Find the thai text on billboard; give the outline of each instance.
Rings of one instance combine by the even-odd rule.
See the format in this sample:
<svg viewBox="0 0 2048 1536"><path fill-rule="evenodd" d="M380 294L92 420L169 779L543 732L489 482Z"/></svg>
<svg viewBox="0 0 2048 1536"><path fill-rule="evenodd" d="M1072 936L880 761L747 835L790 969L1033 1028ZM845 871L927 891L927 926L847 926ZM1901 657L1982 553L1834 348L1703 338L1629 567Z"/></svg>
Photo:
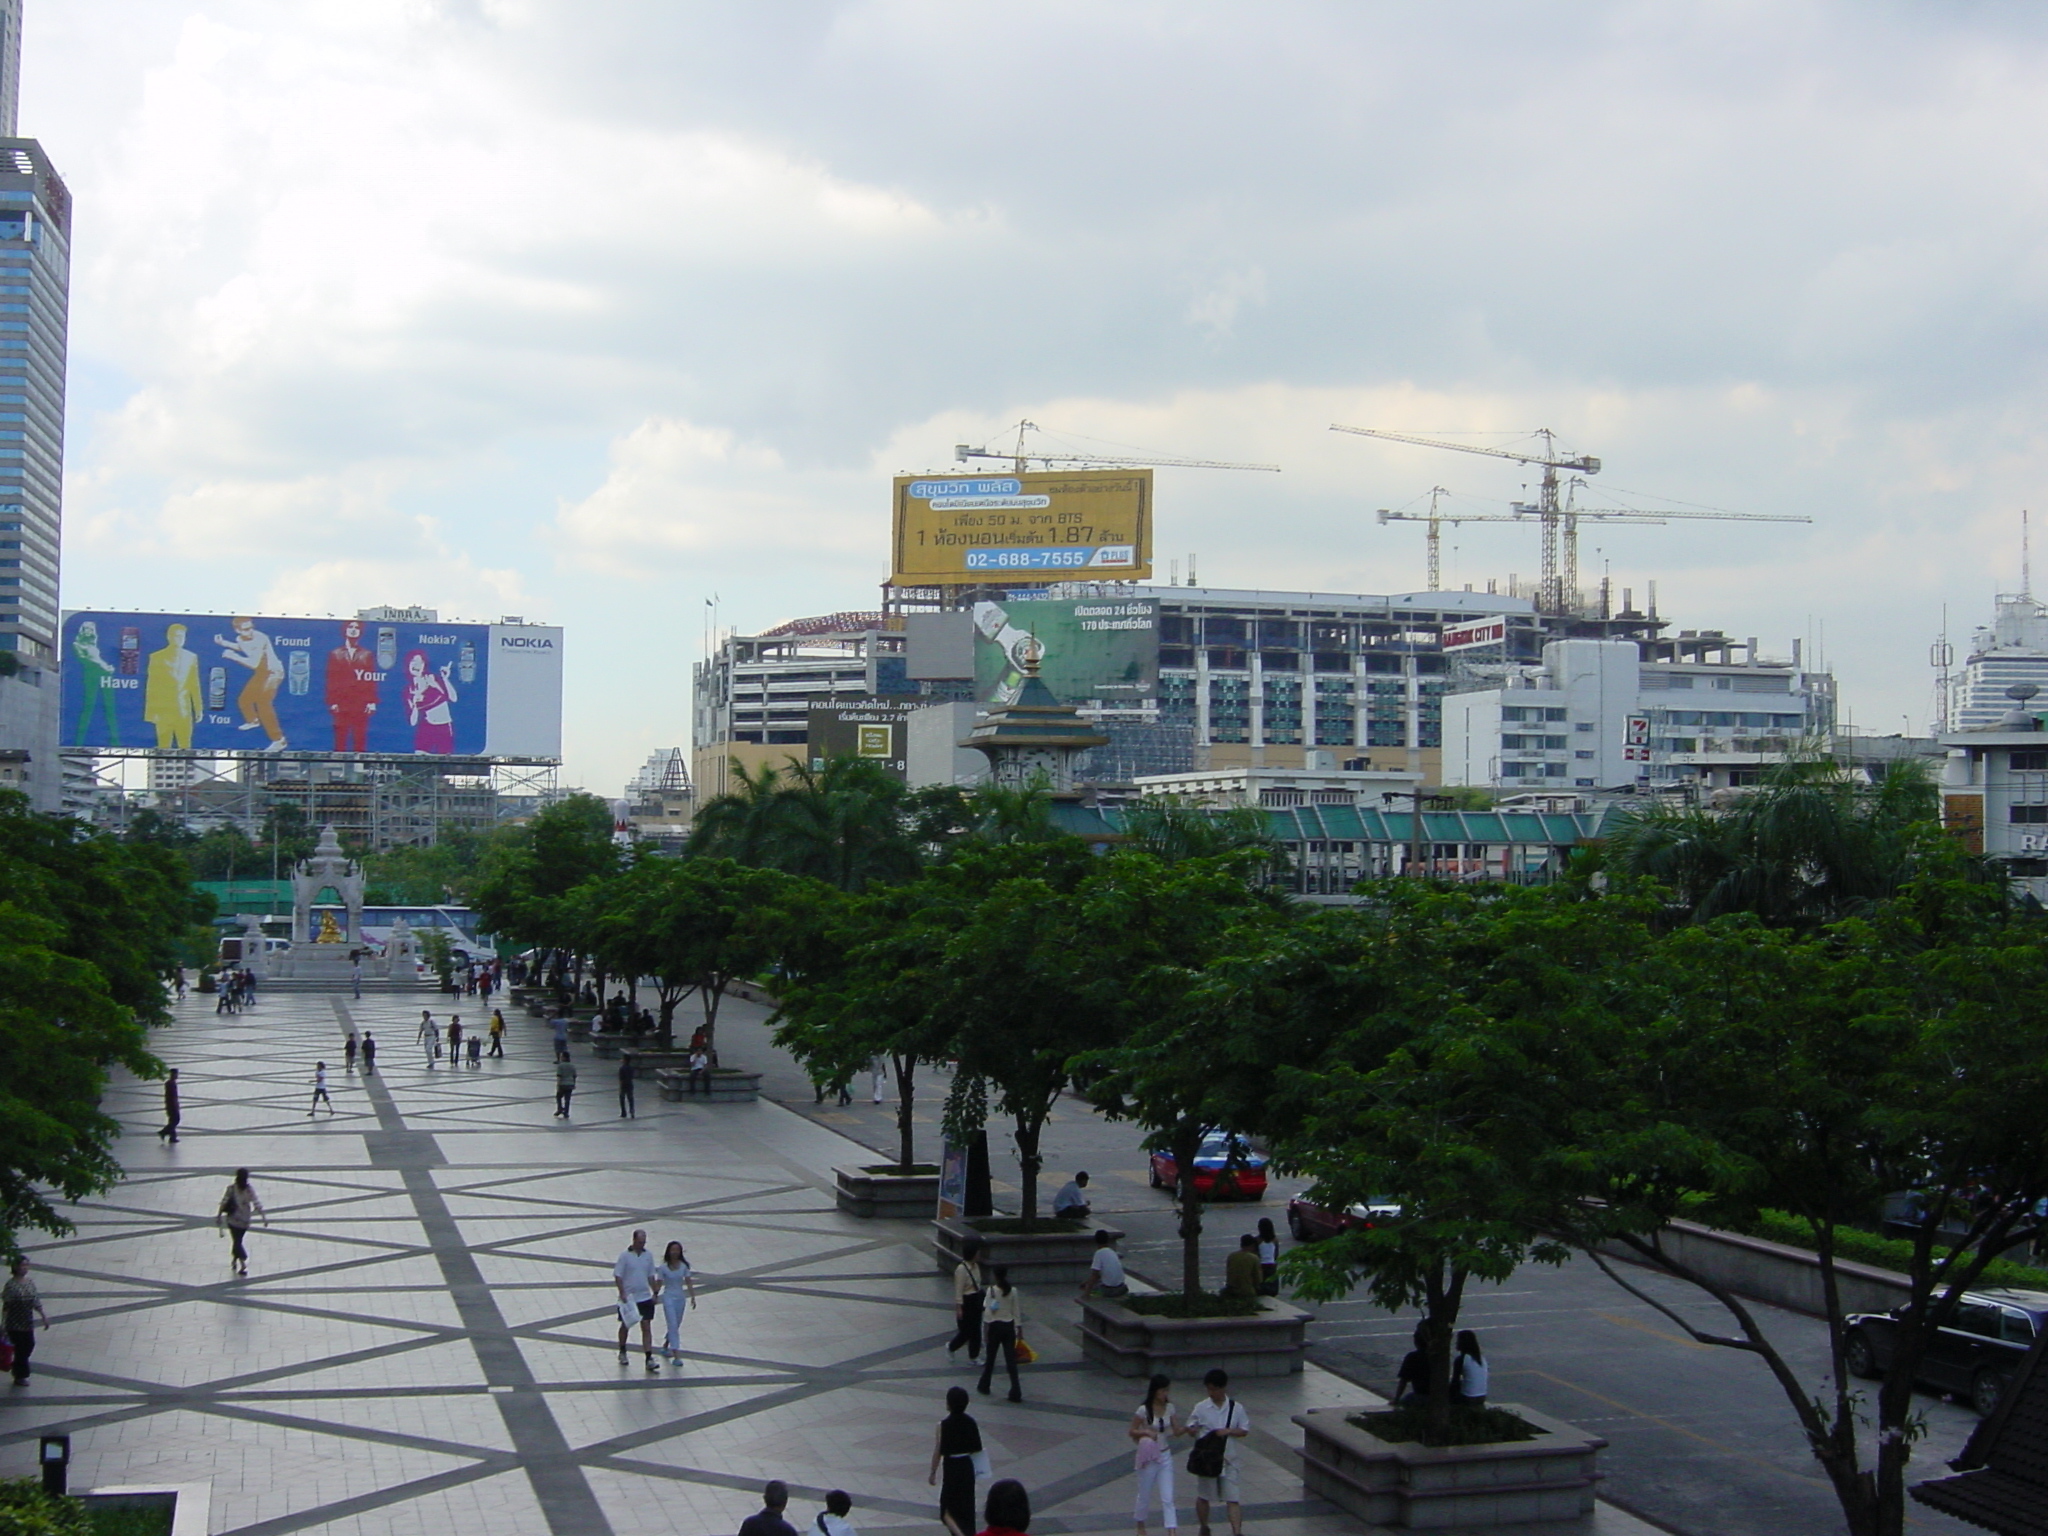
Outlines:
<svg viewBox="0 0 2048 1536"><path fill-rule="evenodd" d="M1138 703L1156 696L1158 675L1158 603L1155 599L1110 598L986 601L974 604L976 698L997 706L1015 703L1024 686L1028 662L1035 651L1039 676L1060 702Z"/></svg>
<svg viewBox="0 0 2048 1536"><path fill-rule="evenodd" d="M894 481L892 585L997 585L1099 575L1135 580L1151 575L1153 471L1140 469L959 476L902 476Z"/></svg>
<svg viewBox="0 0 2048 1536"><path fill-rule="evenodd" d="M87 611L66 614L62 634L62 745L116 753L302 753L558 758L560 753L562 631L550 626Z"/></svg>
<svg viewBox="0 0 2048 1536"><path fill-rule="evenodd" d="M811 704L807 711L807 751L812 771L824 770L828 757L852 756L877 766L899 780L907 775L908 716L915 702L874 699L847 703Z"/></svg>
<svg viewBox="0 0 2048 1536"><path fill-rule="evenodd" d="M1504 644L1507 632L1507 620L1503 617L1495 617L1464 624L1444 627L1441 637L1441 649L1446 652L1469 649L1483 646Z"/></svg>

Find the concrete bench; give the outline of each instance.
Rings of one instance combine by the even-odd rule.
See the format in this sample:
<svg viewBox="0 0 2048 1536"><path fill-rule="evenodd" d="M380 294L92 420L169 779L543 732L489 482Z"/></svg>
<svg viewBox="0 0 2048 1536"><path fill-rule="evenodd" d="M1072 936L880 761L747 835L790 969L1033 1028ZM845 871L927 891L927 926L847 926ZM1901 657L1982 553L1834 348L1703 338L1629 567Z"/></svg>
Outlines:
<svg viewBox="0 0 2048 1536"><path fill-rule="evenodd" d="M655 1078L662 1100L674 1102L692 1100L715 1103L753 1102L759 1098L760 1073L718 1068L712 1070L708 1096L701 1088L693 1089L686 1068L663 1068L656 1071Z"/></svg>

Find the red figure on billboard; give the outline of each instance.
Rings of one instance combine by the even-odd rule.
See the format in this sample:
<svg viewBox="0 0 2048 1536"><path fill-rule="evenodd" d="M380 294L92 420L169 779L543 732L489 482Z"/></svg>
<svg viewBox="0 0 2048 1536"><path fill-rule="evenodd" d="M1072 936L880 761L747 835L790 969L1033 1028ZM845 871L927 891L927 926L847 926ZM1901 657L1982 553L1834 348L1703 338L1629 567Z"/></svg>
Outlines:
<svg viewBox="0 0 2048 1536"><path fill-rule="evenodd" d="M343 624L343 644L328 654L325 678L325 700L333 719L335 752L367 752L370 717L376 709L378 683L383 675L375 669L375 655L361 645L363 623L351 620Z"/></svg>
<svg viewBox="0 0 2048 1536"><path fill-rule="evenodd" d="M414 751L425 754L452 755L455 750L455 737L450 706L458 697L447 666L432 671L425 652L415 649L405 656L405 697L409 723L414 727Z"/></svg>

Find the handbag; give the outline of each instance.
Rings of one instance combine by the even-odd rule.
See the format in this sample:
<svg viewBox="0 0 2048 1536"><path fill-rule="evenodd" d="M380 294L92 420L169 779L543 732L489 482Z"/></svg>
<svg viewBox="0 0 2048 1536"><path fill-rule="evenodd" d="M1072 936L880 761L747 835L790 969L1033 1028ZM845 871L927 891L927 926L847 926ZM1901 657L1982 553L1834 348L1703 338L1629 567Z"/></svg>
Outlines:
<svg viewBox="0 0 2048 1536"><path fill-rule="evenodd" d="M0 1337L0 1370L11 1370L14 1363L15 1350L14 1346L10 1340Z"/></svg>
<svg viewBox="0 0 2048 1536"><path fill-rule="evenodd" d="M1201 1436L1190 1451L1186 1462L1187 1472L1199 1478L1215 1478L1220 1476L1224 1467L1227 1444L1225 1437L1220 1432L1210 1431ZM1232 1426L1234 1412L1234 1399L1227 1399L1225 1428Z"/></svg>
<svg viewBox="0 0 2048 1536"><path fill-rule="evenodd" d="M1013 1357L1018 1364L1030 1364L1035 1362L1038 1357L1035 1351L1023 1337L1019 1335L1014 1342Z"/></svg>
<svg viewBox="0 0 2048 1536"><path fill-rule="evenodd" d="M984 1450L978 1450L970 1454L975 1478L984 1481L992 1477L992 1471L988 1453Z"/></svg>

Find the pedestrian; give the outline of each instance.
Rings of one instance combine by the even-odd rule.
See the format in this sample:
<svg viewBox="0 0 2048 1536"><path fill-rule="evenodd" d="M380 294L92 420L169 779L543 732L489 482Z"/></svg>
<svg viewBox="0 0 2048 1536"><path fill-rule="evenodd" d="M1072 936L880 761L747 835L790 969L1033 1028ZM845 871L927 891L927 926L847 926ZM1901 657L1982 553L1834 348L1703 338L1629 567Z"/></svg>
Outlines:
<svg viewBox="0 0 2048 1536"><path fill-rule="evenodd" d="M327 1106L331 1115L335 1112L327 1086L327 1069L324 1061L318 1061L316 1067L311 1104L309 1108L309 1119L317 1112L317 1108L324 1102Z"/></svg>
<svg viewBox="0 0 2048 1536"><path fill-rule="evenodd" d="M693 1047L688 1060L688 1083L690 1093L703 1092L707 1097L710 1092L710 1057L703 1048Z"/></svg>
<svg viewBox="0 0 2048 1536"><path fill-rule="evenodd" d="M619 1320L618 1343L620 1364L627 1364L630 1319L637 1316L647 1372L658 1372L651 1341L652 1318L655 1306L654 1288L657 1261L646 1248L646 1231L635 1229L628 1248L622 1252L614 1266L614 1276L619 1298Z"/></svg>
<svg viewBox="0 0 2048 1536"><path fill-rule="evenodd" d="M1242 1516L1237 1443L1249 1434L1250 1420L1244 1409L1226 1394L1228 1376L1222 1369L1212 1369L1203 1377L1207 1396L1187 1415L1186 1432L1196 1437L1196 1445L1188 1457L1191 1470L1206 1466L1216 1468L1210 1475L1197 1471L1196 1517L1200 1531L1209 1531L1211 1502L1225 1503L1233 1536L1242 1536Z"/></svg>
<svg viewBox="0 0 2048 1536"><path fill-rule="evenodd" d="M1410 1400L1418 1402L1427 1397L1430 1373L1426 1324L1417 1322L1412 1338L1412 1348L1404 1357L1399 1367L1393 1401L1396 1406Z"/></svg>
<svg viewBox="0 0 2048 1536"><path fill-rule="evenodd" d="M848 1517L852 1507L851 1497L844 1491L835 1489L828 1492L825 1498L825 1509L814 1518L814 1529L818 1536L857 1536L856 1529Z"/></svg>
<svg viewBox="0 0 2048 1536"><path fill-rule="evenodd" d="M889 1071L888 1059L884 1055L877 1054L871 1058L868 1069L872 1082L872 1104L881 1105L884 1101L884 1087Z"/></svg>
<svg viewBox="0 0 2048 1536"><path fill-rule="evenodd" d="M982 1320L985 1295L985 1283L979 1260L981 1245L978 1235L970 1235L963 1240L961 1261L956 1267L954 1275L956 1331L946 1348L949 1355L964 1345L971 1361L979 1358L982 1333Z"/></svg>
<svg viewBox="0 0 2048 1536"><path fill-rule="evenodd" d="M1257 1251L1261 1274L1259 1293L1268 1296L1278 1296L1277 1266L1278 1254L1277 1232L1270 1217L1261 1217L1257 1229Z"/></svg>
<svg viewBox="0 0 2048 1536"><path fill-rule="evenodd" d="M559 1015L550 1021L553 1037L554 1054L558 1060L566 1058L568 1054L567 1030L568 1026L567 1018Z"/></svg>
<svg viewBox="0 0 2048 1536"><path fill-rule="evenodd" d="M488 1030L490 1045L489 1055L498 1059L503 1057L503 1038L505 1030L505 1023L501 1010L494 1008Z"/></svg>
<svg viewBox="0 0 2048 1536"><path fill-rule="evenodd" d="M987 1293L984 1314L986 1325L985 1353L978 1389L981 1394L988 1395L999 1347L1003 1353L1010 1381L1009 1402L1023 1401L1017 1367L1016 1348L1021 1336L1023 1311L1021 1297L1011 1286L1006 1268L997 1267L992 1271L994 1283Z"/></svg>
<svg viewBox="0 0 2048 1536"><path fill-rule="evenodd" d="M447 1033L448 1052L451 1066L460 1062L463 1032L459 1015L451 1015Z"/></svg>
<svg viewBox="0 0 2048 1536"><path fill-rule="evenodd" d="M438 1033L430 1010L423 1009L421 1013L421 1019L418 1031L418 1039L423 1044Z"/></svg>
<svg viewBox="0 0 2048 1536"><path fill-rule="evenodd" d="M0 1289L0 1325L13 1352L11 1367L13 1383L24 1384L31 1376L30 1361L35 1345L35 1329L38 1319L45 1330L51 1323L34 1281L29 1277L30 1259L22 1254L14 1259L10 1268L10 1277Z"/></svg>
<svg viewBox="0 0 2048 1536"><path fill-rule="evenodd" d="M947 1415L937 1426L928 1483L940 1486L940 1519L953 1536L974 1536L976 1479L988 1465L978 1423L966 1411L970 1400L966 1389L954 1385L946 1394Z"/></svg>
<svg viewBox="0 0 2048 1536"><path fill-rule="evenodd" d="M362 972L361 957L359 953L352 956L351 961L351 974L354 999L361 1000Z"/></svg>
<svg viewBox="0 0 2048 1536"><path fill-rule="evenodd" d="M798 1536L783 1514L788 1502L788 1488L780 1479L768 1481L763 1490L763 1509L743 1521L739 1529L739 1536Z"/></svg>
<svg viewBox="0 0 2048 1536"><path fill-rule="evenodd" d="M428 1032L423 1038L426 1065L431 1069L442 1053L441 1038L437 1030Z"/></svg>
<svg viewBox="0 0 2048 1536"><path fill-rule="evenodd" d="M984 1528L978 1536L1023 1536L1029 1529L1031 1510L1028 1494L1021 1483L1014 1479L1003 1479L991 1485L986 1499Z"/></svg>
<svg viewBox="0 0 2048 1536"><path fill-rule="evenodd" d="M366 1075L373 1074L376 1051L376 1045L372 1032L364 1031L361 1050L363 1070Z"/></svg>
<svg viewBox="0 0 2048 1536"><path fill-rule="evenodd" d="M344 1048L345 1072L354 1072L359 1049L359 1039L352 1025L345 1038Z"/></svg>
<svg viewBox="0 0 2048 1536"><path fill-rule="evenodd" d="M165 1123L158 1133L160 1140L175 1144L179 1138L178 1130L181 1120L181 1111L178 1069L172 1068L167 1072L163 1092Z"/></svg>
<svg viewBox="0 0 2048 1536"><path fill-rule="evenodd" d="M1120 1256L1114 1251L1112 1234L1106 1228L1095 1232L1096 1248L1091 1261L1089 1278L1081 1286L1081 1296L1099 1293L1108 1298L1118 1298L1128 1295L1128 1285Z"/></svg>
<svg viewBox="0 0 2048 1536"><path fill-rule="evenodd" d="M185 970L182 964L174 968L174 984L176 1001L181 1003L185 1000L187 989Z"/></svg>
<svg viewBox="0 0 2048 1536"><path fill-rule="evenodd" d="M231 1265L237 1273L246 1276L248 1259L245 1242L253 1217L260 1217L267 1228L268 1217L250 1182L249 1169L240 1167L224 1193L217 1211L217 1229L224 1227L231 1236Z"/></svg>
<svg viewBox="0 0 2048 1536"><path fill-rule="evenodd" d="M666 1329L664 1352L672 1367L680 1364L679 1330L685 1305L693 1309L697 1304L693 1275L680 1242L671 1240L667 1245L655 1274L665 1315Z"/></svg>
<svg viewBox="0 0 2048 1536"><path fill-rule="evenodd" d="M1248 1233L1241 1236L1238 1250L1227 1256L1225 1264L1225 1283L1222 1294L1228 1298L1256 1300L1259 1290L1261 1271L1258 1255L1258 1238L1253 1234Z"/></svg>
<svg viewBox="0 0 2048 1536"><path fill-rule="evenodd" d="M557 1063L556 1102L556 1117L569 1119L571 1102L577 1081L577 1070L573 1062L564 1054Z"/></svg>
<svg viewBox="0 0 2048 1536"><path fill-rule="evenodd" d="M1474 1330L1460 1330L1456 1336L1452 1375L1452 1392L1455 1403L1482 1409L1487 1398L1490 1372Z"/></svg>
<svg viewBox="0 0 2048 1536"><path fill-rule="evenodd" d="M636 1118L635 1089L635 1065L633 1052L622 1050L618 1079L618 1095L621 1118Z"/></svg>
<svg viewBox="0 0 2048 1536"><path fill-rule="evenodd" d="M1168 1394L1171 1379L1161 1373L1151 1376L1146 1396L1132 1416L1128 1432L1135 1446L1134 1463L1137 1481L1135 1508L1136 1536L1146 1536L1147 1511L1156 1498L1166 1531L1178 1530L1170 1440L1186 1431L1177 1421Z"/></svg>
<svg viewBox="0 0 2048 1536"><path fill-rule="evenodd" d="M1092 1212L1086 1191L1089 1183L1089 1176L1086 1171L1080 1171L1055 1194L1052 1206L1052 1213L1055 1217L1085 1220Z"/></svg>

